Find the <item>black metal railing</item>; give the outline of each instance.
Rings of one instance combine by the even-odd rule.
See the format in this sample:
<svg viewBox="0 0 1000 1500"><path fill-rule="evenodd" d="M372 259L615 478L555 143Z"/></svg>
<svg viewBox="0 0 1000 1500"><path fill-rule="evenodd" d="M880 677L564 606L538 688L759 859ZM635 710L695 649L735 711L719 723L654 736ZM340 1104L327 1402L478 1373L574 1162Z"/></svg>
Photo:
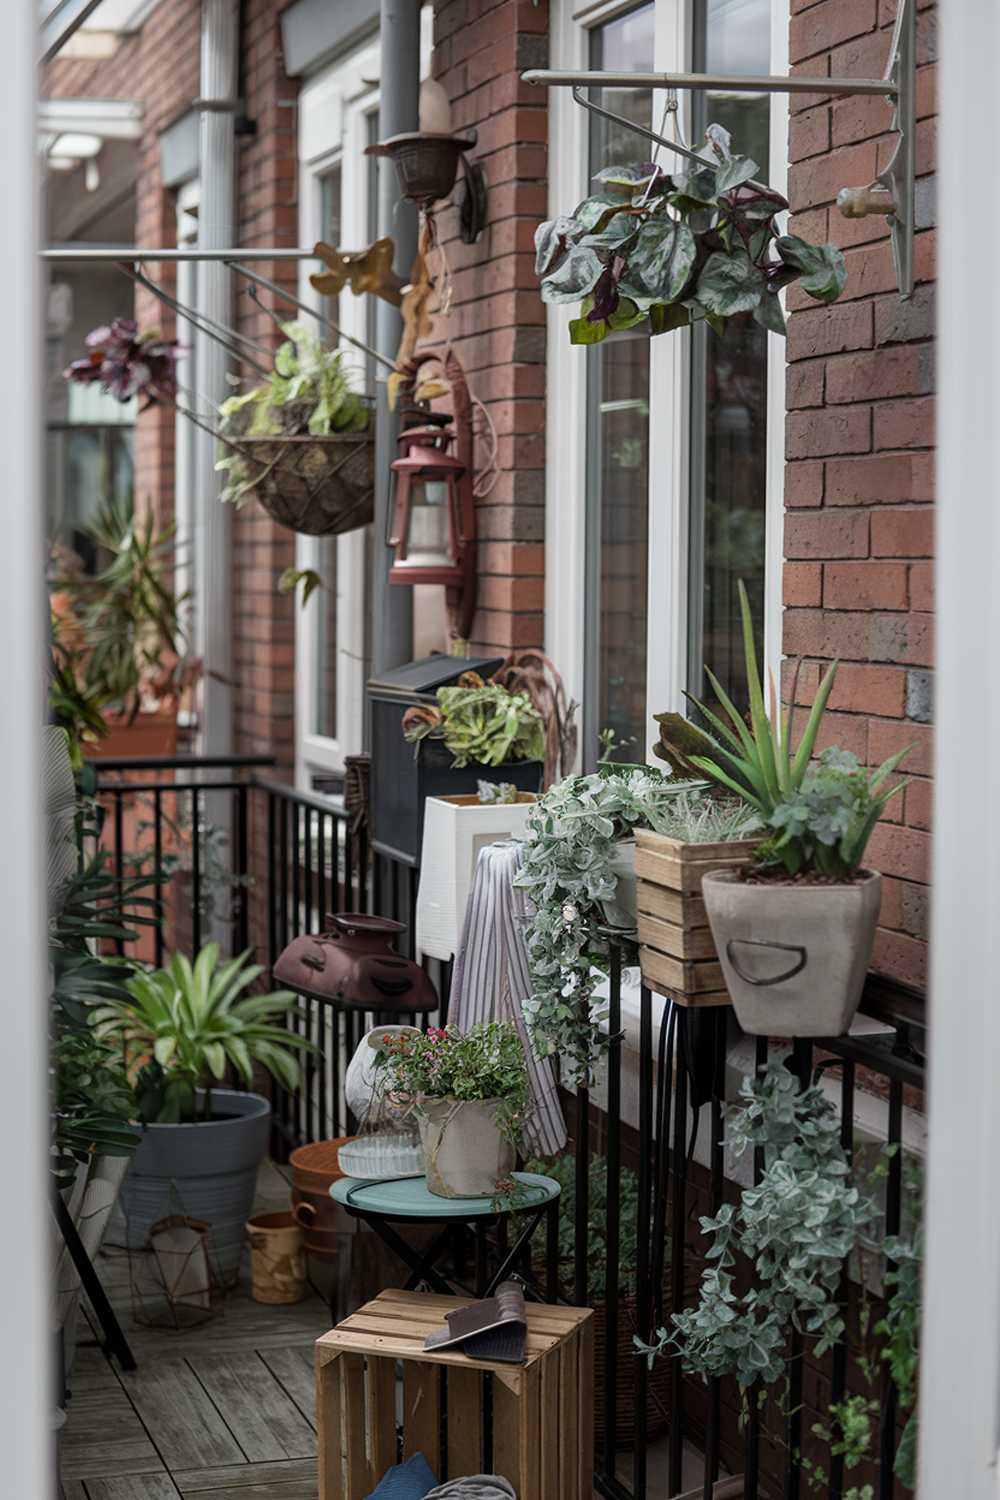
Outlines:
<svg viewBox="0 0 1000 1500"><path fill-rule="evenodd" d="M726 1174L726 1107L734 1095L730 1045L737 1039L728 1009L690 1010L663 1001L641 985L635 1005L624 1000L623 970L636 959L631 945L611 945L607 1027L610 1042L595 1085L564 1096L575 1161L573 1256L563 1295L603 1309L604 1343L596 1378L603 1391L603 1420L596 1439L595 1488L610 1500L647 1500L684 1494L692 1452L704 1455L699 1494L711 1500L715 1481L742 1473L745 1500L798 1500L806 1492L800 1454L816 1441L811 1426L850 1390L856 1361L846 1338L819 1364L796 1335L789 1341L785 1398L762 1411L753 1394L743 1408L732 1381L697 1382L671 1360L666 1396L631 1347L633 1333L645 1341L693 1299L706 1248L696 1223L739 1191ZM271 964L292 937L320 929L328 912L371 911L406 923L400 950L412 957L419 871L370 849L366 827L333 798L299 791L260 775L273 764L267 757L175 759L96 761L98 800L104 810L104 841L120 873L172 860L162 922L140 952L157 963L174 946L194 949L221 929L235 952L250 945ZM887 1146L884 1213L886 1233L899 1231L903 1204L903 1101L919 1106L924 1085L922 1005L917 993L872 976L863 1010L886 1023L885 1035L796 1042L785 1058L803 1081L823 1076L841 1116L842 1146L852 1155L859 1143L855 1120L861 1098L885 1119L867 1134ZM317 1044L296 1095L275 1090L273 1150L282 1158L299 1143L349 1133L353 1124L344 1096L345 1067L374 1016L304 998L289 1022ZM896 1500L893 1459L898 1439L897 1392L882 1370L873 1461L846 1475L843 1454L826 1454L830 1500L841 1500L846 1487L871 1483L876 1500ZM604 1292L597 1297L588 1282L595 1220L590 1198L590 1164L603 1156L608 1179L603 1223L596 1226L604 1247ZM439 1021L447 1019L451 966L427 963L441 998ZM618 1447L618 1414L626 1395L635 1408L629 1448ZM749 1068L765 1069L772 1047L757 1038ZM634 1224L623 1207L624 1174L634 1186ZM554 1286L556 1245L550 1238L544 1280ZM858 1285L844 1272L845 1304ZM667 1432L651 1442L651 1416ZM634 1298L621 1295L623 1279L634 1287ZM758 1181L764 1166L758 1151L753 1173Z"/></svg>

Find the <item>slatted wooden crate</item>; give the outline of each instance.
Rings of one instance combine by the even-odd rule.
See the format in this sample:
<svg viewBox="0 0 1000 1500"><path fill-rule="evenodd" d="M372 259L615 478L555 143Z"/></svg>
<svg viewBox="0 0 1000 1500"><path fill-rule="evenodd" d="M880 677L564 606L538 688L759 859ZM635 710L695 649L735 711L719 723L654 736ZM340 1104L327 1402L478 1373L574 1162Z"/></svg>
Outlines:
<svg viewBox="0 0 1000 1500"><path fill-rule="evenodd" d="M363 1500L398 1459L421 1451L440 1480L483 1472L483 1463L510 1480L519 1500L591 1500L593 1451L593 1348L592 1310L529 1304L525 1363L517 1365L471 1359L460 1351L424 1351L424 1338L444 1323L446 1313L469 1304L467 1299L387 1289L316 1342L320 1500ZM484 1381L491 1377L492 1453L483 1453ZM398 1431L396 1361L402 1361L402 1423Z"/></svg>
<svg viewBox="0 0 1000 1500"><path fill-rule="evenodd" d="M757 842L753 840L706 844L690 844L640 828L636 832L636 858L638 926L642 978L649 987L689 1007L717 1006L730 1003L701 896L701 877L710 871L736 869L746 863Z"/></svg>

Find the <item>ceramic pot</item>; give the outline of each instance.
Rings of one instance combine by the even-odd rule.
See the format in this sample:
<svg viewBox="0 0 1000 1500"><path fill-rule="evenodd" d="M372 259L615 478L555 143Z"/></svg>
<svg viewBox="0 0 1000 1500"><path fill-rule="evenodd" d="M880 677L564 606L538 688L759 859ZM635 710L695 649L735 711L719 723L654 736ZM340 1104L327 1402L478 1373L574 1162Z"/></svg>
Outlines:
<svg viewBox="0 0 1000 1500"><path fill-rule="evenodd" d="M616 843L608 871L617 877L617 888L613 898L601 903L605 921L610 926L634 931L637 924L636 840L631 838Z"/></svg>
<svg viewBox="0 0 1000 1500"><path fill-rule="evenodd" d="M447 1098L421 1100L418 1114L421 1142L424 1151L427 1189L433 1194L448 1198L493 1196L497 1181L509 1177L514 1169L516 1159L514 1150L495 1124L499 1100L466 1101Z"/></svg>
<svg viewBox="0 0 1000 1500"><path fill-rule="evenodd" d="M872 952L881 899L881 876L865 870L852 883L830 884L745 882L732 871L715 871L702 876L702 894L726 984L742 1029L749 1034L777 1037L832 1037L847 1033L857 1010Z"/></svg>

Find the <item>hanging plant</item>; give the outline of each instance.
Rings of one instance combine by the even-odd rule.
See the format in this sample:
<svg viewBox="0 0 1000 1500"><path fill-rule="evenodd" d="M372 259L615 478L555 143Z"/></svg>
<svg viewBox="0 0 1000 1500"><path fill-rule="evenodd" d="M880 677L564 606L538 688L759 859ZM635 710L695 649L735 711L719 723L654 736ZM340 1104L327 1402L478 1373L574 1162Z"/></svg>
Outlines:
<svg viewBox="0 0 1000 1500"><path fill-rule="evenodd" d="M596 344L613 332L647 323L653 336L704 320L720 335L729 316L747 312L766 329L784 334L786 325L777 293L795 280L819 303L837 300L848 279L843 254L834 244L813 245L797 236L780 234L774 218L789 206L782 195L755 182L758 163L731 152L729 132L719 125L707 127L703 161L671 176L655 163L604 167L594 176L599 188L570 214L544 222L535 234L536 262L543 301L556 304L582 301L581 315L569 324L573 344Z"/></svg>
<svg viewBox="0 0 1000 1500"><path fill-rule="evenodd" d="M87 354L83 358L73 361L64 372L65 378L79 384L99 384L103 391L124 403L137 396L152 404L161 401L172 401L177 393L176 365L180 347L176 340L163 340L156 330L140 334L136 321L124 318L116 318L109 324L95 328L86 337Z"/></svg>

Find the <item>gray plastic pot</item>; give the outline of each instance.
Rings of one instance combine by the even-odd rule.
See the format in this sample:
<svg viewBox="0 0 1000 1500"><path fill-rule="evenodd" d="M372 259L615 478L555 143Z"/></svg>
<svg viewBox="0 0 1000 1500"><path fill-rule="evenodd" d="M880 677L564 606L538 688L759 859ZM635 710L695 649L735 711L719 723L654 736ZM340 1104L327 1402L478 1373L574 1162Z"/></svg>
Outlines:
<svg viewBox="0 0 1000 1500"><path fill-rule="evenodd" d="M213 1112L226 1118L182 1124L147 1124L121 1190L120 1201L126 1224L125 1244L132 1250L146 1247L152 1225L169 1214L180 1213L210 1223L214 1266L224 1283L236 1279L245 1242L245 1225L252 1212L258 1170L268 1148L271 1108L268 1100L258 1094L219 1089L211 1091ZM205 1097L198 1091L199 1108Z"/></svg>
<svg viewBox="0 0 1000 1500"><path fill-rule="evenodd" d="M732 871L714 871L702 877L702 894L725 980L739 1024L748 1034L787 1037L830 1037L846 1034L857 1011L871 956L881 899L881 876L865 870L857 881L838 885L747 883Z"/></svg>

